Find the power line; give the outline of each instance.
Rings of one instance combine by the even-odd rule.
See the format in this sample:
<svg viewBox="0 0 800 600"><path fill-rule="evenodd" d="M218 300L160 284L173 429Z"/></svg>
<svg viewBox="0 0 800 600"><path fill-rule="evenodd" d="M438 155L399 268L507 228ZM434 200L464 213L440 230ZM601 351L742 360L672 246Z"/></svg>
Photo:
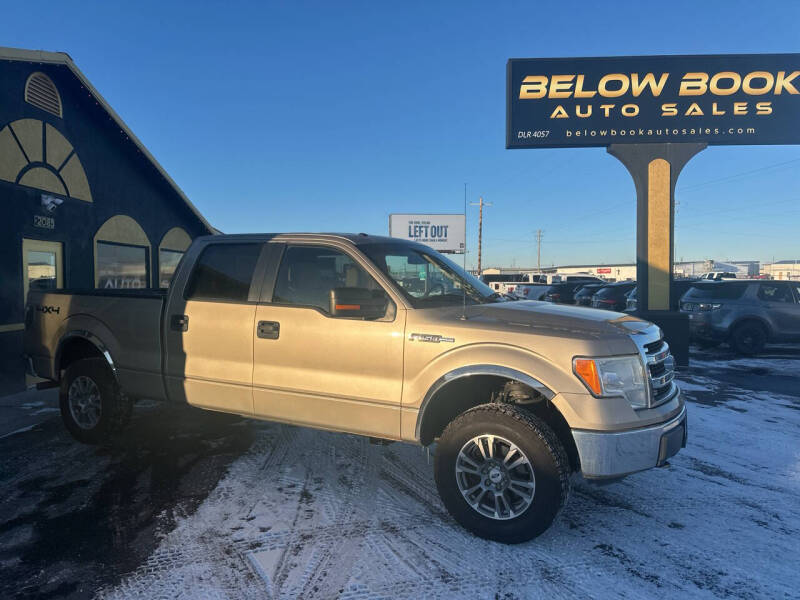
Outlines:
<svg viewBox="0 0 800 600"><path fill-rule="evenodd" d="M676 192L683 192L692 190L714 184L729 181L735 179L741 178L779 167L788 165L800 162L800 158L796 158L791 160L772 164L720 178L684 187L678 188Z"/></svg>

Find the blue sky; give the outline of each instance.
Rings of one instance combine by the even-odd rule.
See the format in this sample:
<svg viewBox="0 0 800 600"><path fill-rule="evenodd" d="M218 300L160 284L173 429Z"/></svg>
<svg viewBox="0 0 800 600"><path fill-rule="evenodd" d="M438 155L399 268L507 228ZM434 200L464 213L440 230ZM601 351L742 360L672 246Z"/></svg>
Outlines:
<svg viewBox="0 0 800 600"><path fill-rule="evenodd" d="M635 198L632 180L619 162L601 149L505 150L505 64L509 57L594 56L662 54L797 52L800 2L725 2L402 2L222 2L50 3L6 5L0 31L3 45L67 52L215 227L228 231L363 231L386 234L391 212L462 212L465 182L471 202L480 195L495 204L485 211L483 265L535 265L534 230L543 228L542 264L633 261L635 256ZM800 257L800 146L710 147L688 163L677 185L676 259L776 259ZM476 262L477 208L468 209L468 265Z"/></svg>

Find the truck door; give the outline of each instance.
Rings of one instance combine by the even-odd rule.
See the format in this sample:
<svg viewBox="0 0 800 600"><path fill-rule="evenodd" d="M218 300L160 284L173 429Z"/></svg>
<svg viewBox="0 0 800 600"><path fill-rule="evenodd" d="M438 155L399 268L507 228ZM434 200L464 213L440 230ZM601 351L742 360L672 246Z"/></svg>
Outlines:
<svg viewBox="0 0 800 600"><path fill-rule="evenodd" d="M179 271L171 286L163 324L165 345L165 385L170 399L185 401L195 406L248 415L252 415L252 379L254 319L263 270L259 261L265 245L261 243L232 241L214 242L193 249L184 259L187 265L193 265L190 271Z"/></svg>
<svg viewBox="0 0 800 600"><path fill-rule="evenodd" d="M255 415L276 420L399 439L403 364L403 350L405 313L370 273L368 267L343 248L323 244L289 243L285 249L271 281L266 278L262 298L256 309L255 325L253 387ZM369 317L350 317L347 312L361 310L360 301L341 300L337 306L332 304L333 293L359 297L382 307Z"/></svg>

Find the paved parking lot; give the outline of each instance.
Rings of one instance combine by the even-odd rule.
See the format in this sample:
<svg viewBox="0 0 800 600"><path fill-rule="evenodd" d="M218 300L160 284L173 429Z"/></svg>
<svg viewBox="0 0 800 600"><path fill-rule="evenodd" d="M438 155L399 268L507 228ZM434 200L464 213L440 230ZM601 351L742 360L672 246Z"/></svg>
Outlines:
<svg viewBox="0 0 800 600"><path fill-rule="evenodd" d="M438 499L426 453L411 445L374 446L362 438L150 404L138 407L132 428L110 447L92 448L72 442L44 399L36 423L0 437L0 487L0 596L143 598L454 598L689 597L726 598L797 597L797 555L800 550L800 390L797 385L800 351L782 347L757 359L738 359L722 349L693 354L692 367L679 376L689 404L690 445L665 468L648 471L602 487L576 479L570 502L552 528L537 540L513 548L474 538L452 522Z"/></svg>

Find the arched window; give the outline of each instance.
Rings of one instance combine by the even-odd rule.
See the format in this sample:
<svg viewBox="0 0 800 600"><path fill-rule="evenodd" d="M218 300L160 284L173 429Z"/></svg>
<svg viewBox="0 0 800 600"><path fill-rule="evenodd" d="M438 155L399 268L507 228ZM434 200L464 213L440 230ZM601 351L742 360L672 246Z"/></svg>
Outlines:
<svg viewBox="0 0 800 600"><path fill-rule="evenodd" d="M163 237L159 246L159 287L164 288L169 287L170 281L181 258L191 243L191 239L188 233L180 227L174 227L167 232Z"/></svg>
<svg viewBox="0 0 800 600"><path fill-rule="evenodd" d="M150 242L141 226L132 218L126 215L117 215L108 219L98 230L94 237L95 261L95 287L103 289L116 289L147 288L150 284L149 264Z"/></svg>
<svg viewBox="0 0 800 600"><path fill-rule="evenodd" d="M92 197L89 184L81 162L72 145L60 132L51 125L40 120L27 118L17 120L0 129L0 179L14 183L92 203Z"/></svg>
<svg viewBox="0 0 800 600"><path fill-rule="evenodd" d="M30 104L36 107L60 118L62 117L62 107L60 95L56 87L50 78L45 74L41 72L34 72L29 77L26 83L25 90L25 101Z"/></svg>

